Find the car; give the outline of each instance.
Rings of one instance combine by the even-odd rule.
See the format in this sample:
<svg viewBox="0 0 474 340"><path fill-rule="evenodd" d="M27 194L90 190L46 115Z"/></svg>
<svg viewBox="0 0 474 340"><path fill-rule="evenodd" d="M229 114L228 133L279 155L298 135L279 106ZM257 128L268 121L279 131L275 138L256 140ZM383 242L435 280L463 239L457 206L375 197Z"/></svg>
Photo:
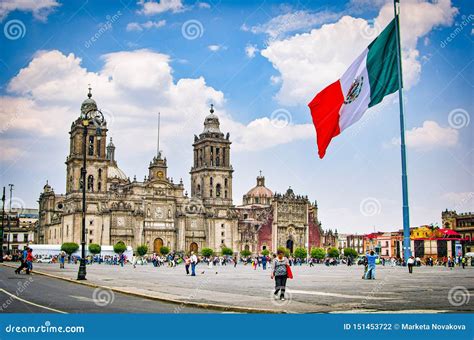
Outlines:
<svg viewBox="0 0 474 340"><path fill-rule="evenodd" d="M52 263L52 258L40 258L35 261L38 263Z"/></svg>

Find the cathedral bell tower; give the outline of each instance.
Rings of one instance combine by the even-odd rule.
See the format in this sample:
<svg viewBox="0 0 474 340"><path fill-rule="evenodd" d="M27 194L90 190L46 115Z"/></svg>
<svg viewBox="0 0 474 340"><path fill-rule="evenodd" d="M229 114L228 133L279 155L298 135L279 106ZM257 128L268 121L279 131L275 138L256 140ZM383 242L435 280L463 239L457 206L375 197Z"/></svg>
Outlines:
<svg viewBox="0 0 474 340"><path fill-rule="evenodd" d="M191 196L201 198L205 205L232 205L232 177L233 169L230 163L230 146L229 133L225 136L220 130L220 125L218 117L214 113L214 109L212 103L210 113L205 119L203 132L198 136L195 135L193 144L194 152L194 164L190 171L191 177Z"/></svg>
<svg viewBox="0 0 474 340"><path fill-rule="evenodd" d="M87 162L86 189L88 193L105 193L107 186L107 168L109 161L106 156L106 135L107 133L106 122L104 122L101 135L97 135L97 129L95 125L91 123L87 126L86 153ZM83 140L84 126L81 118L79 117L72 123L70 133L70 150L66 160L67 170L66 194L79 193L82 191L82 179L81 174L83 155ZM81 106L81 113L83 114L93 109L97 110L97 104L92 98L91 88L89 88L88 98L84 100Z"/></svg>

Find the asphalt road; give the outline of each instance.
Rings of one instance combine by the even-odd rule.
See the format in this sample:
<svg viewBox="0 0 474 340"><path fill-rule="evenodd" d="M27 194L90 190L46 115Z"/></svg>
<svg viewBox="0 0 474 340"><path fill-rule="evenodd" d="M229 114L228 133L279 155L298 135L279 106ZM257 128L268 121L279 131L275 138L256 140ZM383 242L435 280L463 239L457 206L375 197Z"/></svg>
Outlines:
<svg viewBox="0 0 474 340"><path fill-rule="evenodd" d="M27 275L23 273L18 275L14 273L14 269L0 266L0 313L215 313L219 311L189 307L136 297L107 290L94 288L36 274Z"/></svg>

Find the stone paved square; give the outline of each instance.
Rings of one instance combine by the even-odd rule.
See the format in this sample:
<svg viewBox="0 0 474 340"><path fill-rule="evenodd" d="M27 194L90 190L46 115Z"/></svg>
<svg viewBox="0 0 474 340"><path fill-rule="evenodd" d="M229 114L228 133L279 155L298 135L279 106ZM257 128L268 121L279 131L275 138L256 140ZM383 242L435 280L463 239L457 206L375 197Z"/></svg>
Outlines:
<svg viewBox="0 0 474 340"><path fill-rule="evenodd" d="M443 312L474 312L474 267L458 268L451 269L443 267L414 267L414 273L410 275L405 267L377 266L376 280L361 280L363 267L341 265L334 267L319 265L312 267L306 265L293 267L294 279L288 281L287 300L283 303L274 300L272 295L274 282L270 277L270 270L264 271L260 268L254 271L250 265L226 266L219 266L209 269L205 264L199 264L196 271L198 275L194 277L186 276L183 265L174 268L164 267L154 267L150 264L136 267L128 264L123 267L101 264L87 266L87 282L152 297L223 306L258 309L264 311L300 313L315 312L321 313L336 312L412 312L416 313ZM35 264L35 270L65 278L76 279L78 266L69 263L63 271L57 264ZM179 312L178 304L175 312Z"/></svg>

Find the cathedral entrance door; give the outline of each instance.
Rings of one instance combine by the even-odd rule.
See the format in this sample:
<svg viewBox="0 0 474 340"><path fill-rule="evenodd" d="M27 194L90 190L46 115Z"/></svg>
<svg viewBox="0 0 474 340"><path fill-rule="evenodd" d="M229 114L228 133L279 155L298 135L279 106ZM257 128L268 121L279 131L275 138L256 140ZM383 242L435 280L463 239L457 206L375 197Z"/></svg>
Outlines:
<svg viewBox="0 0 474 340"><path fill-rule="evenodd" d="M290 253L293 253L293 247L294 243L292 239L288 239L286 243L286 248L289 249Z"/></svg>
<svg viewBox="0 0 474 340"><path fill-rule="evenodd" d="M163 245L163 240L160 238L156 238L154 241L154 253L159 254L161 253L160 250Z"/></svg>
<svg viewBox="0 0 474 340"><path fill-rule="evenodd" d="M192 242L190 245L190 251L196 253L198 252L198 246L196 242Z"/></svg>

